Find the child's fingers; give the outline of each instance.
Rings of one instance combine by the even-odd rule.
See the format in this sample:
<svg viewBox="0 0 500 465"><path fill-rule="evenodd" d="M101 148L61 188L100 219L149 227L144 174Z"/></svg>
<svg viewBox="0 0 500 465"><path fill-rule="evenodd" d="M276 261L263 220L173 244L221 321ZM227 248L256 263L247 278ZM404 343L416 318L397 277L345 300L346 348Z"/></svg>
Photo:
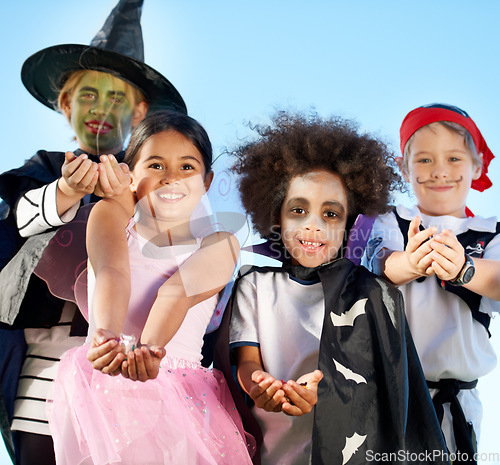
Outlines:
<svg viewBox="0 0 500 465"><path fill-rule="evenodd" d="M121 175L119 176L124 176L128 178L130 175L130 170L129 166L125 163L121 162L123 163L117 163L123 174L120 174L120 172L115 170L117 172L117 176L119 174Z"/></svg>
<svg viewBox="0 0 500 465"><path fill-rule="evenodd" d="M97 165L88 159L83 161L77 169L71 173L68 170L67 175L63 175L68 185L74 189L84 189L93 184L97 178Z"/></svg>
<svg viewBox="0 0 500 465"><path fill-rule="evenodd" d="M119 173L123 173L116 159L113 155L104 155L100 157L101 162L99 166L99 179L102 191L107 196L117 195L116 194L115 190L120 188L120 182ZM121 193L121 190L117 193Z"/></svg>
<svg viewBox="0 0 500 465"><path fill-rule="evenodd" d="M164 358L166 354L166 350L163 347L153 346L149 348L154 354L156 357L160 359L160 360Z"/></svg>
<svg viewBox="0 0 500 465"><path fill-rule="evenodd" d="M71 162L67 166L67 174L72 177L75 182L80 182L84 175L93 167L97 167L97 165L89 159L87 155L83 154Z"/></svg>
<svg viewBox="0 0 500 465"><path fill-rule="evenodd" d="M120 366L123 361L124 357L121 352L117 352L114 350L98 358L95 358L92 362L92 366L93 368L106 374L110 374L115 371L119 370ZM90 358L89 353L86 357Z"/></svg>
<svg viewBox="0 0 500 465"><path fill-rule="evenodd" d="M121 375L126 378L128 379L129 377L129 370L128 372L129 366L128 362L126 359L122 362L121 367Z"/></svg>
<svg viewBox="0 0 500 465"><path fill-rule="evenodd" d="M146 371L147 379L153 379L157 378L159 372L161 360L162 360L163 356L162 352L157 350L156 351L150 350L152 349L143 348L144 358L144 363Z"/></svg>
<svg viewBox="0 0 500 465"><path fill-rule="evenodd" d="M309 373L308 373L300 377L296 382L297 384L308 383L306 384L310 389L312 388L317 389L317 386L323 377L323 374L321 370L318 369L313 372Z"/></svg>
<svg viewBox="0 0 500 465"><path fill-rule="evenodd" d="M251 398L255 401L263 394L266 392L266 387L259 384L254 384L250 389L249 394Z"/></svg>
<svg viewBox="0 0 500 465"><path fill-rule="evenodd" d="M266 377L266 373L260 370L256 370L252 373L251 378L251 379L254 383L258 384L262 382ZM274 378L270 376L269 375L269 380L274 381Z"/></svg>
<svg viewBox="0 0 500 465"><path fill-rule="evenodd" d="M256 403L257 406L267 411L274 412L281 412L281 407L285 399L285 395L283 390L279 389L274 392L274 394L269 397L269 392L264 393L261 395Z"/></svg>
<svg viewBox="0 0 500 465"><path fill-rule="evenodd" d="M116 179L120 178L124 175L124 171L121 166L122 164L118 163L117 159L113 155L109 155L108 159L109 159L108 167L107 168L110 173L112 173L114 177L109 179ZM128 165L124 164L123 165L127 166Z"/></svg>
<svg viewBox="0 0 500 465"><path fill-rule="evenodd" d="M106 196L113 196L121 194L130 184L130 178L128 166L125 168L121 166L113 155L101 156L101 163L99 166L99 178L102 190Z"/></svg>
<svg viewBox="0 0 500 465"><path fill-rule="evenodd" d="M453 232L448 230L444 230L438 234L434 236L431 242L431 247L436 250L436 249L446 255L446 252L450 252L453 257L452 251L456 252L460 256L464 254L464 249L458 240Z"/></svg>
<svg viewBox="0 0 500 465"><path fill-rule="evenodd" d="M299 384L294 381L288 381L283 387L286 396L289 400L289 402L299 409L301 413L297 412L294 414L300 415L310 413L317 401L317 393L316 388L312 389L307 386L303 386Z"/></svg>
<svg viewBox="0 0 500 465"><path fill-rule="evenodd" d="M454 257L454 261L449 259L442 254L435 252L432 267L437 276L441 279L447 281L455 279L458 275L463 267L465 263L465 255Z"/></svg>
<svg viewBox="0 0 500 465"><path fill-rule="evenodd" d="M129 379L136 381L137 379L137 375L136 362L135 358L134 351L131 351L127 353L128 374Z"/></svg>
<svg viewBox="0 0 500 465"><path fill-rule="evenodd" d="M65 154L65 158L64 165L67 165L78 158L73 152L69 151L68 150Z"/></svg>
<svg viewBox="0 0 500 465"><path fill-rule="evenodd" d="M416 268L420 274L424 275L433 274L432 268L432 264L433 260L432 250L430 249L428 253L419 259L416 263ZM415 255L417 259L419 254L415 253Z"/></svg>
<svg viewBox="0 0 500 465"><path fill-rule="evenodd" d="M459 250L451 248L443 243L438 242L433 240L431 244L431 248L433 251L432 255L435 257L439 255L444 259L459 265L463 266L465 260L464 256L464 249L460 246Z"/></svg>
<svg viewBox="0 0 500 465"><path fill-rule="evenodd" d="M458 241L455 235L450 231L444 231L436 236L431 242L431 246L434 252L432 254L434 262L433 267L434 270L440 279L447 280L454 279L459 273L465 262L464 248Z"/></svg>
<svg viewBox="0 0 500 465"><path fill-rule="evenodd" d="M92 164L88 170L83 175L78 183L78 185L84 188L90 187L94 187L98 179L98 171L97 166L94 162Z"/></svg>
<svg viewBox="0 0 500 465"><path fill-rule="evenodd" d="M410 238L409 237L406 249L407 251L414 252L419 248L423 248L424 253L429 250L429 246L427 242L437 231L437 228L431 227L417 233Z"/></svg>
<svg viewBox="0 0 500 465"><path fill-rule="evenodd" d="M154 355L151 350L147 347L141 347L140 349L142 353L142 356L145 372L149 378L150 375L154 374L155 366L155 364L153 358Z"/></svg>
<svg viewBox="0 0 500 465"><path fill-rule="evenodd" d="M93 342L87 353L87 359L92 362L93 362L111 353L113 357L116 355L116 351L114 351L118 343L116 340L112 339L98 345Z"/></svg>
<svg viewBox="0 0 500 465"><path fill-rule="evenodd" d="M289 402L284 402L281 408L282 408L283 413L284 413L290 416L301 416L304 414L300 408Z"/></svg>
<svg viewBox="0 0 500 465"><path fill-rule="evenodd" d="M449 276L449 272L444 268L436 261L435 260L432 264L432 268L434 272L438 277L439 278L445 280L445 276Z"/></svg>
<svg viewBox="0 0 500 465"><path fill-rule="evenodd" d="M116 354L112 361L100 370L102 373L107 374L114 376L118 375L120 372L121 365L124 359L124 355L120 352L121 353Z"/></svg>
<svg viewBox="0 0 500 465"><path fill-rule="evenodd" d="M419 228L421 223L420 217L416 216L410 223L408 230L408 239L412 238L419 232Z"/></svg>
<svg viewBox="0 0 500 465"><path fill-rule="evenodd" d="M109 177L108 172L112 172L112 170L106 168L109 167L109 162L106 156L101 156L100 159L101 163L98 166L99 178L99 182L101 190L105 193L109 192L111 189Z"/></svg>
<svg viewBox="0 0 500 465"><path fill-rule="evenodd" d="M94 331L93 336L92 343L94 346L98 346L112 340L116 342L116 346L118 344L118 340L116 338L114 333L108 330L99 328Z"/></svg>
<svg viewBox="0 0 500 465"><path fill-rule="evenodd" d="M136 348L134 352L136 369L137 380L143 382L149 380L146 368L144 359L145 355L142 348ZM145 348L148 353L149 355L149 349Z"/></svg>
<svg viewBox="0 0 500 465"><path fill-rule="evenodd" d="M251 396L257 406L266 410L267 411L280 411L275 409L280 406L281 402L284 397L284 392L281 388L282 384L281 381L276 380L268 386L269 380L265 380L265 381L255 386L251 390Z"/></svg>
<svg viewBox="0 0 500 465"><path fill-rule="evenodd" d="M72 160L68 162L66 158L61 169L61 172L64 179L69 180L80 167L81 167L82 163L86 162L89 167L91 162L87 156L83 154L79 157L76 157Z"/></svg>
<svg viewBox="0 0 500 465"><path fill-rule="evenodd" d="M416 216L410 223L408 230L408 240L406 250L411 253L415 252L421 246L433 235L437 233L437 227L432 227L422 230L421 229L421 222L420 217Z"/></svg>

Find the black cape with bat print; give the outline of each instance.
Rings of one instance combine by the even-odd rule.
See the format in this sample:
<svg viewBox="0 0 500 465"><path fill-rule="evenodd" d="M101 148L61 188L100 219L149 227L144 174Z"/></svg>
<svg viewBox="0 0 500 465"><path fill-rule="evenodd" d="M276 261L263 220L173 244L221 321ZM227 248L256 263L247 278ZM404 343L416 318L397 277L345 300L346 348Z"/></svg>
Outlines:
<svg viewBox="0 0 500 465"><path fill-rule="evenodd" d="M397 289L364 268L355 265L347 259L339 259L314 269L285 265L281 268L273 267L252 267L249 272L288 272L300 279L320 278L325 296L325 312L319 350L318 368L325 374L318 387L318 402L315 408L312 444L312 465L353 465L371 463L448 463L445 444L404 314L402 297ZM230 311L226 311L220 328L216 347L214 365L225 374L246 428L259 442L261 433L247 406L233 377L229 360L229 327ZM258 457L254 457L254 463L259 463Z"/></svg>
<svg viewBox="0 0 500 465"><path fill-rule="evenodd" d="M312 464L365 464L370 461L388 463L447 463L446 447L405 317L402 296L396 288L361 267L357 267L344 258L318 269L325 296L325 314L319 352L319 368L325 376L318 386L318 402L316 406L313 435Z"/></svg>

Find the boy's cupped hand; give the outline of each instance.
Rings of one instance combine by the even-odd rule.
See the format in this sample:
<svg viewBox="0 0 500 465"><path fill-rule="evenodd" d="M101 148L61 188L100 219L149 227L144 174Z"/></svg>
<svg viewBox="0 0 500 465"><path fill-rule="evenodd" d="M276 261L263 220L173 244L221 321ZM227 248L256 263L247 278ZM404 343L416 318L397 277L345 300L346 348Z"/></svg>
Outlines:
<svg viewBox="0 0 500 465"><path fill-rule="evenodd" d="M456 279L462 268L465 261L464 250L454 233L450 230L444 230L439 233L436 227L431 227L425 229L421 228L421 220L417 215L410 224L408 234L408 243L405 250L407 254L408 260L413 271L416 275L425 276L435 275L442 280L447 281Z"/></svg>
<svg viewBox="0 0 500 465"><path fill-rule="evenodd" d="M256 406L270 412L280 412L282 409L282 405L285 401L285 394L282 388L284 382L278 380L268 373L261 370L256 370L251 374L252 385L249 390L249 394Z"/></svg>
<svg viewBox="0 0 500 465"><path fill-rule="evenodd" d="M131 182L130 171L128 165L124 163L118 163L117 159L112 155L101 155L98 167L98 180L95 187L94 193L100 197L110 198L115 197L123 193L129 186Z"/></svg>
<svg viewBox="0 0 500 465"><path fill-rule="evenodd" d="M463 247L458 240L455 234L450 230L444 230L433 237L430 245L433 251L431 254L433 260L432 267L437 277L442 280L447 281L453 280L457 278L465 263L465 252Z"/></svg>
<svg viewBox="0 0 500 465"><path fill-rule="evenodd" d="M421 219L417 216L411 221L408 232L408 242L405 249L409 267L411 271L416 277L421 276L428 276L432 275L436 272L432 266L433 259L432 254L431 239L433 235L437 233L437 227L432 227L421 230Z"/></svg>
<svg viewBox="0 0 500 465"><path fill-rule="evenodd" d="M62 177L59 183L59 187L66 195L70 195L78 193L82 197L86 194L94 192L99 176L97 164L91 161L87 155L83 154L77 157L74 153L69 151L65 153L65 160L61 169Z"/></svg>
<svg viewBox="0 0 500 465"><path fill-rule="evenodd" d="M283 384L282 388L285 393L285 401L282 405L282 411L287 414L293 416L300 416L311 412L317 401L317 388L319 383L323 377L323 373L319 370L315 370L314 372L308 373L302 376L296 381L290 380Z"/></svg>

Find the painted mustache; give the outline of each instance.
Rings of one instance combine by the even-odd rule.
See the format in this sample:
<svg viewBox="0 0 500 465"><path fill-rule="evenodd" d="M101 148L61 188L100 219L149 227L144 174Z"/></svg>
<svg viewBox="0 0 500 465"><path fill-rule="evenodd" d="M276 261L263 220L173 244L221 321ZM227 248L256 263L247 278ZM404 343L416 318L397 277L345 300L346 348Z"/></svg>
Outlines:
<svg viewBox="0 0 500 465"><path fill-rule="evenodd" d="M463 181L463 177L462 175L459 179L455 180L451 180L445 181L445 184L448 184L459 183ZM419 184L424 184L430 181L431 182L437 182L431 179L427 179L423 181L422 182L418 176L415 181Z"/></svg>

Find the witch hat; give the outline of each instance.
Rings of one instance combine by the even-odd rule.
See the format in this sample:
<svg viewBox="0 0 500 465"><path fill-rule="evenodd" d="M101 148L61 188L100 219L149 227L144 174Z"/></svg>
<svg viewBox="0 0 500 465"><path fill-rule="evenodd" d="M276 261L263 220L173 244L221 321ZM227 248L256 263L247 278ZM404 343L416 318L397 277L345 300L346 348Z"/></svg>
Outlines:
<svg viewBox="0 0 500 465"><path fill-rule="evenodd" d="M103 27L96 35L89 46L77 44L65 44L49 47L32 55L24 62L21 73L22 82L30 93L43 104L54 110L58 110L57 99L62 86L71 73L80 70L93 70L109 73L133 85L143 92L149 105L149 111L168 108L187 113L186 105L178 91L163 75L144 63L144 49L140 22L143 0L120 0L107 19Z"/></svg>

